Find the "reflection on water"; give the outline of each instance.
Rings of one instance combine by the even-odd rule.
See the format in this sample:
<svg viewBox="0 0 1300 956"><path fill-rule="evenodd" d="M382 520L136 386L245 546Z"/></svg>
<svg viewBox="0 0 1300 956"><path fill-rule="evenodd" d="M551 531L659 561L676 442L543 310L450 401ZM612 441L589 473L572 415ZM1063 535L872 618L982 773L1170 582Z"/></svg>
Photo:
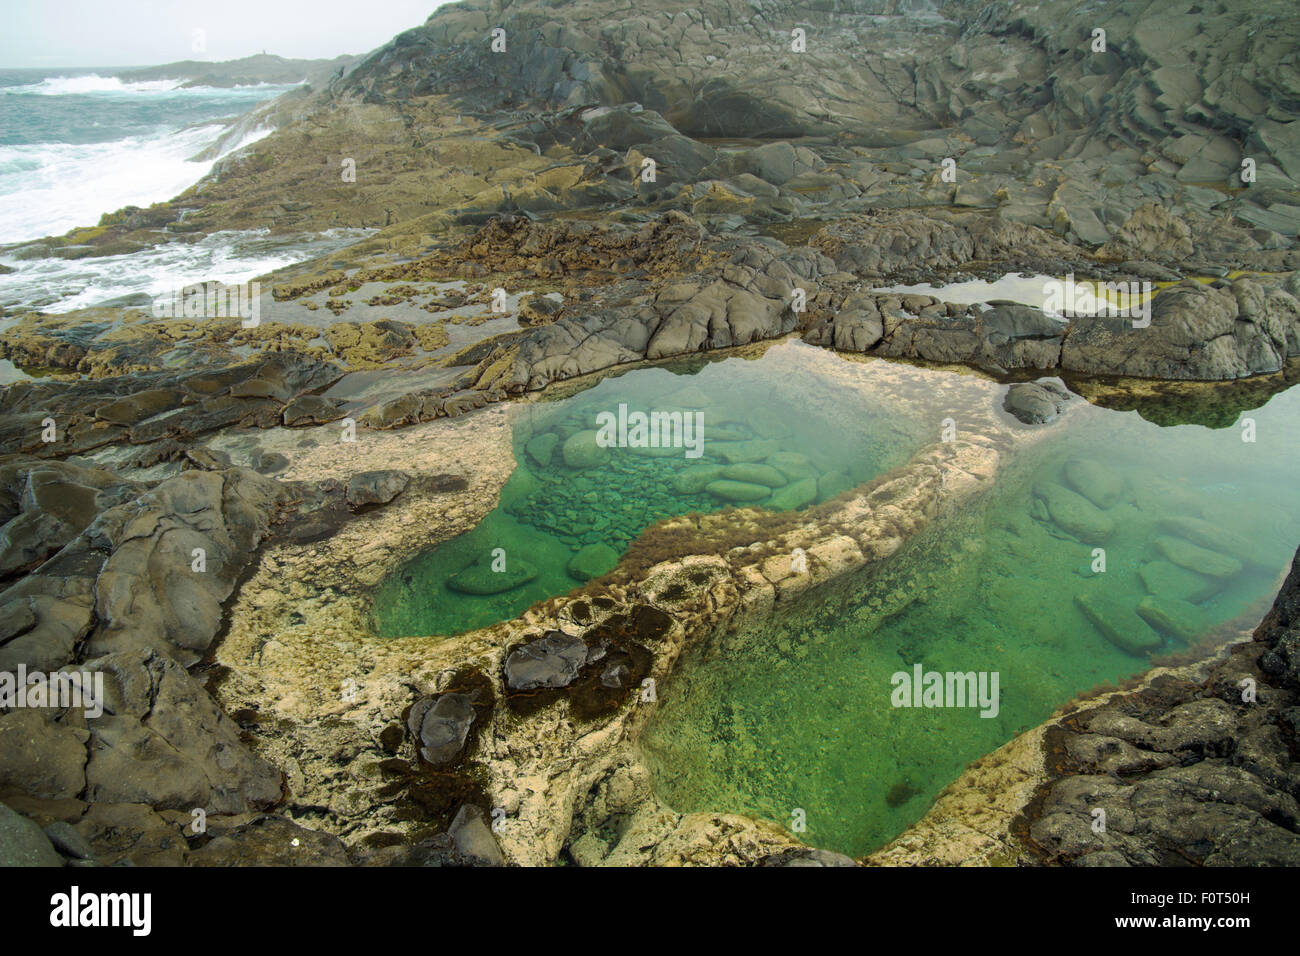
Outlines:
<svg viewBox="0 0 1300 956"><path fill-rule="evenodd" d="M1267 607L1300 537L1296 470L1300 459L1300 389L1290 389L1252 413L1256 441L1243 442L1244 426L1214 431L1195 425L1161 428L1128 413L1081 406L1038 446L1023 451L999 476L998 487L975 509L939 523L877 573L807 596L776 619L688 650L660 694L659 708L642 741L661 798L679 811L734 811L791 825L796 808L806 813L808 843L859 855L879 847L922 816L933 799L972 760L995 749L1082 691L1145 670L1148 658L1227 631L1222 625L1245 612L1252 626ZM1001 697L997 717L983 719L974 708L893 708L891 676L918 664L927 672L997 672Z"/></svg>

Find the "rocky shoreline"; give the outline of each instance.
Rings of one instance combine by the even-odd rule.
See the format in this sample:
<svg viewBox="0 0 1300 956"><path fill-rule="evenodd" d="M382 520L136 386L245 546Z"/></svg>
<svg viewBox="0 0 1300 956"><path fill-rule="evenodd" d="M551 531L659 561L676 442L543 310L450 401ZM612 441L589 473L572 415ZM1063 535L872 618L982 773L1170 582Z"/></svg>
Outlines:
<svg viewBox="0 0 1300 956"><path fill-rule="evenodd" d="M1278 62L1289 33L1268 18L1272 3L1218 17L1170 6L1160 31L1115 19L1111 52L1088 53L1087 14L1056 2L1004 10L956 1L918 18L876 1L812 11L788 3L669 5L642 23L601 0L584 0L563 23L541 2L498 7L474 0L445 9L367 58L263 110L278 132L224 161L197 187L169 202L110 214L97 226L4 250L17 258L118 254L231 229L377 231L341 252L265 277L253 326L234 316L158 317L144 300L56 314L22 309L0 317L0 351L24 376L0 390L0 671L84 670L104 675L105 712L15 707L0 713L0 847L7 858L75 865L469 865L852 865L772 824L728 813L676 813L656 797L637 741L684 649L707 646L815 591L879 572L920 533L985 495L1009 458L1067 420L1079 397L1158 421L1226 428L1294 383L1300 366L1300 92L1282 70L1246 73L1246 62ZM794 513L742 507L663 520L634 539L614 569L513 619L452 637L374 637L373 592L410 557L478 525L514 470L514 423L529 404L645 364L756 352L792 339L856 361L889 363L880 381L915 382L960 408L960 440L927 444L902 467ZM1249 641L1223 630L1195 661L1150 670L1134 687L1081 699L970 767L905 834L858 862L868 865L1293 865L1300 861L1296 713L1297 569ZM1017 274L1151 285L1149 318L1071 316L1021 301L947 302L943 284ZM495 57L483 38L500 17L519 56ZM775 54L799 25L809 34L806 61ZM1183 62L1180 36L1209 37L1204 61ZM1103 839L1088 828L1097 807L1112 821ZM1243 106L1243 83L1267 106Z"/></svg>

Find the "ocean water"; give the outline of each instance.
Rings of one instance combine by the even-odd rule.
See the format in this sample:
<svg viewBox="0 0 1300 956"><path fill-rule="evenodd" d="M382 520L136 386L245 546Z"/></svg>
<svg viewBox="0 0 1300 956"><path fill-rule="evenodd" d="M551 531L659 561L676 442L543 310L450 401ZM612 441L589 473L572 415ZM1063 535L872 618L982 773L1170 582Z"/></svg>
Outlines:
<svg viewBox="0 0 1300 956"><path fill-rule="evenodd" d="M877 572L865 572L794 603L775 619L695 642L660 689L658 708L641 741L658 796L677 811L736 811L777 822L808 843L859 856L880 847L923 816L936 796L972 761L996 749L1083 691L1145 671L1150 658L1252 629L1268 608L1300 539L1300 498L1294 472L1300 457L1300 388L1293 388L1245 415L1255 419L1256 442L1242 442L1242 428L1158 427L1131 413L1077 407L1043 443L1022 452L980 504L935 524ZM998 707L985 718L977 707L894 707L894 676L922 672L998 674ZM1059 525L1038 494L1049 487L1071 488L1070 474L1091 476L1085 484L1104 501L1101 540L1085 541ZM1182 616L1176 629L1160 630L1144 615L1161 606ZM1088 602L1112 635L1085 612L1079 601ZM1105 570L1097 573L1095 547L1105 551ZM1147 652L1133 653L1134 642L1159 642ZM1211 554L1187 548L1189 534Z"/></svg>
<svg viewBox="0 0 1300 956"><path fill-rule="evenodd" d="M144 207L176 196L204 176L218 159L269 134L270 128L255 129L238 139L227 136L233 119L293 87L280 85L181 89L178 80L128 83L87 70L0 70L0 246L50 236L97 224L102 215L129 205ZM313 236L269 239L260 231L206 237L196 242L172 242L132 255L85 259L19 259L0 250L0 263L14 271L0 276L0 307L13 312L33 308L56 312L108 303L127 295L153 294L194 281L242 282L273 269L325 252L356 238L338 235L318 246ZM217 156L195 158L218 143Z"/></svg>
<svg viewBox="0 0 1300 956"><path fill-rule="evenodd" d="M375 632L381 636L454 634L514 617L536 602L574 589L584 581L569 564L585 547L598 546L607 563L594 566L607 571L641 531L663 518L690 513L716 511L734 504L791 511L824 500L906 462L935 424L885 400L884 395L822 373L851 370L869 379L868 366L853 366L831 353L799 343L783 343L755 359L714 359L687 366L644 368L609 377L579 395L518 408L514 428L515 471L501 493L499 505L477 527L418 556L384 582L374 601ZM576 453L569 444L595 434L600 413L616 415L621 404L633 411L683 412L702 416L701 456L687 457L687 448L587 448L592 461L575 467ZM488 586L503 585L498 594L467 594L448 584L455 576L482 563L490 564L494 554L503 555L506 573L486 571L479 575ZM733 476L759 477L780 487L712 485ZM537 576L508 588L516 568ZM758 495L752 500L733 500L723 496L738 492ZM877 362L872 368L884 375L889 366Z"/></svg>
<svg viewBox="0 0 1300 956"><path fill-rule="evenodd" d="M0 244L62 234L76 227L96 225L101 215L129 205L145 206L169 198L189 187L210 169L214 160L193 160L194 155L214 144L227 127L225 122L291 87L266 85L229 89L202 88L182 89L173 81L130 83L84 71L61 71L53 75L27 70L0 71ZM268 133L269 129L255 132L229 148L238 148Z"/></svg>

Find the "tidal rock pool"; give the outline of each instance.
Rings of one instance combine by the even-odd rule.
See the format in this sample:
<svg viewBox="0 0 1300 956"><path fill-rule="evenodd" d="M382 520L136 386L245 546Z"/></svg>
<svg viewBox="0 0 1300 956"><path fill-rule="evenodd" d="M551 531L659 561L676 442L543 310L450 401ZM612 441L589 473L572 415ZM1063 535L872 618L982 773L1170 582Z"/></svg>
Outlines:
<svg viewBox="0 0 1300 956"><path fill-rule="evenodd" d="M375 632L381 636L454 634L516 616L537 601L569 591L612 570L628 545L657 520L743 505L789 512L825 501L906 462L918 446L939 436L940 415L925 402L908 402L925 388L918 382L899 384L896 365L846 360L824 350L792 342L777 345L753 356L705 359L689 364L640 368L607 378L571 396L517 408L512 435L517 468L501 492L499 504L476 528L417 557L388 580L375 597Z"/></svg>
<svg viewBox="0 0 1300 956"><path fill-rule="evenodd" d="M1153 425L1133 413L1078 406L1040 442L1021 448L977 506L943 518L886 563L791 603L775 617L692 643L659 693L658 709L640 742L661 799L678 811L738 812L778 822L810 844L859 856L881 846L916 821L967 764L1042 721L1078 694L1148 669L1153 658L1252 629L1267 608L1300 535L1294 467L1300 459L1300 388L1291 388L1225 429ZM949 694L948 674L968 675L974 701ZM919 670L923 689L933 672L944 680L942 694L912 697Z"/></svg>

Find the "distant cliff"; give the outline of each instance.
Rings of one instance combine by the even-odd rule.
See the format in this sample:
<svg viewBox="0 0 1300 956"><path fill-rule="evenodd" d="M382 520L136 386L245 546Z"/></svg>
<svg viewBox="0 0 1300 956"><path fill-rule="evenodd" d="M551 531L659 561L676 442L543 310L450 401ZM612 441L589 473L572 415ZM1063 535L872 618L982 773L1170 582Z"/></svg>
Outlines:
<svg viewBox="0 0 1300 956"><path fill-rule="evenodd" d="M223 88L261 84L289 84L307 81L313 84L322 83L359 62L361 56L343 55L330 59L288 59L274 55L260 54L239 59L220 62L188 60L157 66L121 71L115 75L125 82L141 82L161 80L183 80L183 87L216 87Z"/></svg>

